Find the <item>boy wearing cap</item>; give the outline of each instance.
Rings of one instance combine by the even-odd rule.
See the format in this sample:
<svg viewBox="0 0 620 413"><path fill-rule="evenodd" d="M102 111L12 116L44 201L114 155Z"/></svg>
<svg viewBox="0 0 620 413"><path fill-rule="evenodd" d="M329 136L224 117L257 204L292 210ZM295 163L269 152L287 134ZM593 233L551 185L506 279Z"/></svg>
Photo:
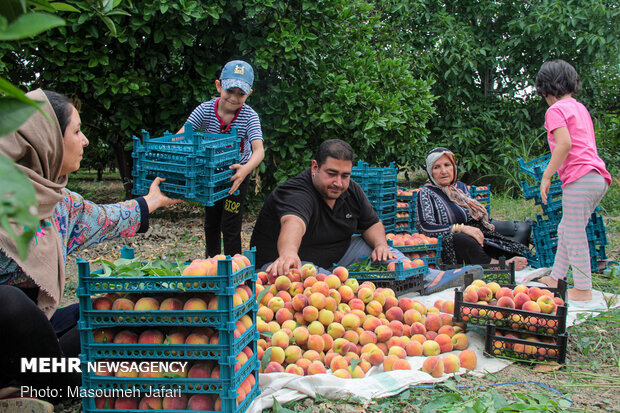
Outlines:
<svg viewBox="0 0 620 413"><path fill-rule="evenodd" d="M224 67L219 79L214 82L220 97L211 99L195 108L186 121L193 125L194 130L201 130L207 133L230 133L230 129L235 127L240 141L240 162L230 167L236 171L231 179L232 183L228 197L215 203L213 207L206 207L204 225L206 240L206 257L213 256L221 253L221 242L220 233L223 234L224 248L225 254L230 255L241 253L241 231L244 203L249 183L250 172L260 164L264 157L263 139L260 121L257 113L244 102L251 93L254 76L253 69L247 62L237 60L228 62ZM183 126L178 133L185 131ZM238 189L238 195L232 195Z"/></svg>

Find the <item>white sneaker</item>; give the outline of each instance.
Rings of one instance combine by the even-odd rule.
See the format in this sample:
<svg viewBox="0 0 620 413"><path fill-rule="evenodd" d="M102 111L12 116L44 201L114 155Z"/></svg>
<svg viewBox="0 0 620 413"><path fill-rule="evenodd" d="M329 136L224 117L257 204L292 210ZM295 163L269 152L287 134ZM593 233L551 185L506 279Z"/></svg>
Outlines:
<svg viewBox="0 0 620 413"><path fill-rule="evenodd" d="M0 400L0 412L5 413L54 413L54 406L50 403L39 399L29 398L10 398Z"/></svg>

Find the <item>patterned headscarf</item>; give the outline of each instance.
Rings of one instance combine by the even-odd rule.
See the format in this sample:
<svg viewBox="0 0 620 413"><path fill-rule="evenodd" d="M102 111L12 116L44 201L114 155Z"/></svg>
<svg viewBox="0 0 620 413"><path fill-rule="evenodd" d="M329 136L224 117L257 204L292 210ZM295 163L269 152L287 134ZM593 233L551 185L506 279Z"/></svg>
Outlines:
<svg viewBox="0 0 620 413"><path fill-rule="evenodd" d="M425 185L438 188L453 202L462 207L467 208L473 218L481 222L484 227L492 231L496 228L489 221L488 211L483 205L466 194L456 186L457 178L457 168L454 155L448 148L438 147L429 152L426 159L426 169L429 179ZM449 185L445 186L439 186L433 177L432 170L434 164L444 155L449 159L453 167L453 176Z"/></svg>
<svg viewBox="0 0 620 413"><path fill-rule="evenodd" d="M53 219L55 205L63 199L62 190L67 182L67 175L60 175L64 151L64 141L58 120L43 90L38 89L26 94L29 98L43 103L42 108L50 117L51 121L37 110L16 132L0 138L0 153L13 161L17 168L27 175L34 187L38 205L37 209L41 227L36 238L31 241L27 260L21 260L13 240L4 229L0 228L0 247L5 254L16 262L20 267L40 288L37 304L49 318L59 305L64 286L65 272L60 236ZM23 229L12 226L17 235L23 233Z"/></svg>

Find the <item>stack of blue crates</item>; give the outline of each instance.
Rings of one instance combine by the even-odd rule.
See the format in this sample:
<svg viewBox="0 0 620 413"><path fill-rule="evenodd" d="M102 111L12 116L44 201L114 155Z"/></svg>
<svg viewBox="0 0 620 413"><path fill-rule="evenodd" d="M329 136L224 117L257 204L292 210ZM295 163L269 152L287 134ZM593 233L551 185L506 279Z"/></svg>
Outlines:
<svg viewBox="0 0 620 413"><path fill-rule="evenodd" d="M370 201L382 222L385 228L386 232L394 232L396 225L396 209L397 175L398 171L393 162L387 167L372 167L360 160L357 165L353 167L351 176L353 180L360 184Z"/></svg>
<svg viewBox="0 0 620 413"><path fill-rule="evenodd" d="M215 202L228 196L231 185L230 179L234 171L228 167L239 161L239 143L236 128L232 128L230 134L217 134L194 132L191 123L186 123L183 134L164 133L163 137L151 138L148 132L142 131L142 140L134 135L132 156L134 161L133 178L133 194L142 195L147 193L154 178L158 176L167 180L160 185L161 190L170 197L198 202L211 207Z"/></svg>
<svg viewBox="0 0 620 413"><path fill-rule="evenodd" d="M535 181L534 185L523 181L521 182L525 199L533 199L536 205L541 205L543 215L537 215L532 230L532 236L536 253L527 257L533 267L549 267L553 265L558 243L557 229L562 217L562 182L554 175L556 179L552 179L550 188L547 198L547 203L543 205L540 193L540 181L551 157L551 153L542 157L526 162L519 158L520 170ZM608 245L605 226L598 206L590 218L586 230L592 270L599 270L598 261L606 260L605 246Z"/></svg>
<svg viewBox="0 0 620 413"><path fill-rule="evenodd" d="M479 202L484 205L487 211L490 216L491 208L491 194L490 185L482 187L470 186L469 188L471 197Z"/></svg>
<svg viewBox="0 0 620 413"><path fill-rule="evenodd" d="M406 213L408 216L397 217L396 228L396 232L406 232L411 234L416 232L416 209L417 191L414 190L412 195L406 195L401 192L410 191L410 189L403 188L399 188L397 195L397 203L401 203L401 207L397 205L397 212ZM407 206L404 205L406 202Z"/></svg>
<svg viewBox="0 0 620 413"><path fill-rule="evenodd" d="M243 254L250 260L251 265L234 272L231 258L217 261L217 275L183 276L104 276L101 270L91 274L89 262L78 259L79 286L78 291L80 313L79 328L81 340L82 394L112 394L123 391L133 396L133 407L117 406L118 398L108 399L105 405L93 397L83 397L82 411L94 413L116 411L137 413L141 411L134 407L148 393L175 392L173 396L186 400L170 410L178 413L191 411L190 405L184 403L195 395L212 400L211 408L205 411L244 412L259 394L257 344L259 336L256 326L257 305L255 284L254 251L247 251ZM216 309L186 309L150 311L122 311L93 308L92 296L101 294L137 300L142 297L189 299L196 298L217 302ZM189 367L198 363L204 363L220 373L209 377L180 374L117 376L89 370L89 365L102 361L120 363L187 362ZM125 342L112 339L122 330L129 330L129 334L139 334L147 330L158 330L166 336L164 343L150 344L133 341ZM197 331L203 334L211 334L209 344L188 344L171 341L167 335L174 331L183 331L185 335ZM236 290L240 287L253 294L239 304ZM128 248L121 250L121 258L133 259L133 249ZM94 337L103 330L111 339L98 340ZM245 330L240 330L240 323L244 323Z"/></svg>

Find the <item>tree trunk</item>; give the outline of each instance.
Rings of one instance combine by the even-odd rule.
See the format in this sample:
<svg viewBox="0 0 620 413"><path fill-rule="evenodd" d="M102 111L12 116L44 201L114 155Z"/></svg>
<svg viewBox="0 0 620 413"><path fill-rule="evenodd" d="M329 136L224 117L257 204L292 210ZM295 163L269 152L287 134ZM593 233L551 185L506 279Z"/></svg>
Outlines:
<svg viewBox="0 0 620 413"><path fill-rule="evenodd" d="M121 137L119 135L116 140L112 141L111 145L114 152L122 183L125 190L125 199L130 199L134 197L131 192L133 187L132 173L133 160L130 152L125 151L123 142Z"/></svg>

